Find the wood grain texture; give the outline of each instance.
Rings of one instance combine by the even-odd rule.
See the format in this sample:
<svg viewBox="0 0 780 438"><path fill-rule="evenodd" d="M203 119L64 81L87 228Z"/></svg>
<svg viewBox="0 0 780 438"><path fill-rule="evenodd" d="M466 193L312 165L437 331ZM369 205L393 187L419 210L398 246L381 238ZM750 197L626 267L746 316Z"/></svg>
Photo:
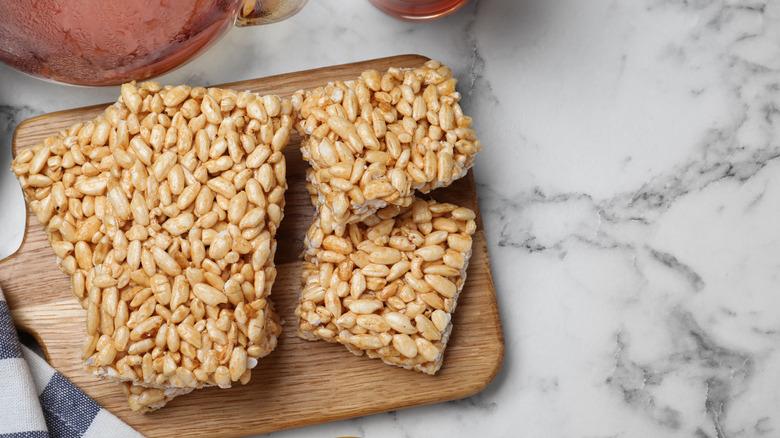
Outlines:
<svg viewBox="0 0 780 438"><path fill-rule="evenodd" d="M302 340L296 336L297 322L294 312L300 289L300 254L303 248L303 237L314 213L305 186L305 166L299 150L300 137L295 134L285 151L288 167L288 189L283 221L277 236L278 244L276 259L278 275L271 295L283 320L284 330L276 350L254 368L250 384L226 390L207 388L176 399L159 411L143 415L130 411L124 396L115 383L98 380L81 369L80 353L85 325L85 312L72 296L69 279L56 268L55 257L35 216L28 211L26 235L19 252L0 263L0 281L17 327L36 336L51 364L95 400L146 436L237 436L267 432L462 398L480 391L495 377L503 362L504 342L482 223L478 215L478 229L474 236L473 252L466 283L453 318L454 327L442 368L435 377L386 365L378 360L355 356L340 345ZM288 96L298 89L315 87L336 79L349 80L367 68L414 67L421 65L427 59L417 55L399 56L227 84L219 86ZM13 143L14 153L30 147L63 128L99 115L105 104L44 115L23 122L16 131ZM470 171L467 176L449 188L436 190L431 197L471 208L480 213L473 176Z"/></svg>

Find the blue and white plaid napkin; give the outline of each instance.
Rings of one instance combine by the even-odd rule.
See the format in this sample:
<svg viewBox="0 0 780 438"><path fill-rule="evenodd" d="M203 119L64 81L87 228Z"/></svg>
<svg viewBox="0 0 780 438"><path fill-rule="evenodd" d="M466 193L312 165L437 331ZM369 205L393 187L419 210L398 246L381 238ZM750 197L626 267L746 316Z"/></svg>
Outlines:
<svg viewBox="0 0 780 438"><path fill-rule="evenodd" d="M10 313L9 308L0 289L0 438L77 437L141 437L143 436L103 408L50 366L45 360L26 347L20 344Z"/></svg>

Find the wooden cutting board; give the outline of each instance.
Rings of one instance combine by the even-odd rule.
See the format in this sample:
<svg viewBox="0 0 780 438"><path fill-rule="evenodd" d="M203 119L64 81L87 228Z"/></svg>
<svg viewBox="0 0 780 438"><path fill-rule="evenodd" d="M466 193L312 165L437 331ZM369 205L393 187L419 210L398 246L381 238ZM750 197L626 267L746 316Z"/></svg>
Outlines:
<svg viewBox="0 0 780 438"><path fill-rule="evenodd" d="M268 432L467 397L486 387L500 369L504 354L504 341L472 172L449 188L436 190L431 197L469 207L478 213L478 229L474 236L473 251L466 283L453 318L454 328L445 356L444 365L435 377L386 365L377 360L354 356L341 345L306 341L297 337L294 311L299 293L300 261L304 235L314 213L304 182L305 164L299 150L300 137L295 134L285 152L288 165L288 189L283 221L278 233L277 276L272 295L284 323L278 347L254 369L250 383L226 390L208 388L177 398L160 410L147 414L131 412L124 396L116 383L97 380L83 371L80 356L85 323L85 312L72 295L68 278L55 267L55 255L49 246L42 227L28 210L26 234L19 252L0 263L0 281L17 327L35 336L51 364L95 400L146 436L238 436ZM404 55L221 85L230 88L288 96L298 89L315 87L333 80L349 80L370 67L381 71L391 67L417 67L428 59L417 55ZM16 130L13 142L13 153L29 148L63 128L98 115L106 104L42 115L23 122Z"/></svg>

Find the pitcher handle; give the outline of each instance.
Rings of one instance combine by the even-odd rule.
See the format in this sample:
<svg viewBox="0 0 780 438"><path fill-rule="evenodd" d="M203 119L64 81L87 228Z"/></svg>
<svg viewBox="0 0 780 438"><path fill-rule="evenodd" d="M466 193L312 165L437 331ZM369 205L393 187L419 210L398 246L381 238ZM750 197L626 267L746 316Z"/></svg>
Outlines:
<svg viewBox="0 0 780 438"><path fill-rule="evenodd" d="M235 25L239 27L261 24L269 24L284 20L296 14L304 7L308 0L244 0L238 14Z"/></svg>

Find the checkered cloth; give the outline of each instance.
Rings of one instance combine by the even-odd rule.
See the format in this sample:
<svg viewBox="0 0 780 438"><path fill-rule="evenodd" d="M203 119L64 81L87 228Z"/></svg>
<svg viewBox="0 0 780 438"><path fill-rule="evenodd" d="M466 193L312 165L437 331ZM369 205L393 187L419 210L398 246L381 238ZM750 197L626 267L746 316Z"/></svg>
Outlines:
<svg viewBox="0 0 780 438"><path fill-rule="evenodd" d="M143 436L103 408L50 366L45 360L29 349L21 345L10 315L9 308L0 289L0 438L77 437L141 437Z"/></svg>

